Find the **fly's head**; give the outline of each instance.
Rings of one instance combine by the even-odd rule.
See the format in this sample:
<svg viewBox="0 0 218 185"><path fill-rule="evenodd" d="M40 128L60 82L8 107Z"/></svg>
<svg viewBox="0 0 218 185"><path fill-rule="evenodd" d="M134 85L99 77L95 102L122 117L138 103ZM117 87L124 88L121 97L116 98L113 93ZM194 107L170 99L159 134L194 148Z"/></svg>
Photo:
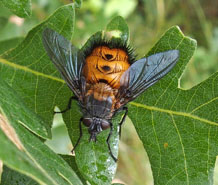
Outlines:
<svg viewBox="0 0 218 185"><path fill-rule="evenodd" d="M109 128L110 127L110 123L108 121L104 119L98 118L92 117L94 118L84 118L83 121L84 125L89 128L88 129L88 130L90 134L90 138L89 141L95 141L96 143L96 137L100 132Z"/></svg>

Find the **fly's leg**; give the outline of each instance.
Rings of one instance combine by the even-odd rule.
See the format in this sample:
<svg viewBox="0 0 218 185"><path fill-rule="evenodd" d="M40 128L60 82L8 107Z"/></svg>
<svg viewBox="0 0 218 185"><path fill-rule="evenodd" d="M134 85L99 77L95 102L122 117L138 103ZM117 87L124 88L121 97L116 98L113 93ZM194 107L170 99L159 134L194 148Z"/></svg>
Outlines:
<svg viewBox="0 0 218 185"><path fill-rule="evenodd" d="M69 110L71 109L72 101L74 100L78 101L78 98L74 96L73 96L69 99L68 103L67 108L62 111L58 112L54 111L54 114L59 113L64 113Z"/></svg>
<svg viewBox="0 0 218 185"><path fill-rule="evenodd" d="M82 133L82 123L81 125L83 118L80 118L79 124L80 134L80 135L76 143L71 152L72 154L78 145L83 134Z"/></svg>
<svg viewBox="0 0 218 185"><path fill-rule="evenodd" d="M128 107L123 107L123 109L121 110L125 111L125 113L120 123L119 124L119 135L121 138L121 127L124 122L128 112Z"/></svg>
<svg viewBox="0 0 218 185"><path fill-rule="evenodd" d="M110 130L109 134L107 138L107 143L109 151L110 154L114 161L117 162L117 159L113 154L111 150L110 143L109 142L112 134L113 128L113 126L111 122L110 124Z"/></svg>

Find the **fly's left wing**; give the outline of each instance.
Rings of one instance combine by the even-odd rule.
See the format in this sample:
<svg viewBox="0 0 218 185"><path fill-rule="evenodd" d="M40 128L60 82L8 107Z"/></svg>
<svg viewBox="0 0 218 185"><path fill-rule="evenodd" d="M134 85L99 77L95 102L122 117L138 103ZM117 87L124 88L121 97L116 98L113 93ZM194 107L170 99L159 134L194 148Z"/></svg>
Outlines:
<svg viewBox="0 0 218 185"><path fill-rule="evenodd" d="M80 94L80 87L81 73L83 65L83 56L76 47L72 46L70 42L62 36L53 30L47 28L47 29L44 30L43 35L43 43L44 47L46 50L48 55L54 64L61 74L63 78L74 93L78 98Z"/></svg>
<svg viewBox="0 0 218 185"><path fill-rule="evenodd" d="M124 72L120 80L120 88L118 93L118 97L120 100L121 105L123 105L134 99L147 89L158 81L164 76L174 67L178 60L179 56L179 51L177 50L169 50L169 51L158 53L150 56L146 58L143 58L137 61L130 66L128 70Z"/></svg>

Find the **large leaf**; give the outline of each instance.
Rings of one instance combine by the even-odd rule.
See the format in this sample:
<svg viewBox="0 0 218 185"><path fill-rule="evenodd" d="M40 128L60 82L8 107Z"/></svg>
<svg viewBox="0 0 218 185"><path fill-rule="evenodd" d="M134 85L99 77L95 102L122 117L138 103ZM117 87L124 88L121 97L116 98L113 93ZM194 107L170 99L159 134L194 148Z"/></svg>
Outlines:
<svg viewBox="0 0 218 185"><path fill-rule="evenodd" d="M30 112L35 112L46 125L50 128L53 117L53 109L56 104L64 104L68 101L67 97L71 96L71 92L64 83L62 79L58 78L59 75L47 56L42 45L41 39L44 28L48 27L52 28L61 33L69 40L72 36L74 24L74 7L70 5L68 6L64 6L59 9L50 17L47 20L30 31L24 41L15 48L2 55L0 59L0 78L5 80L19 95L19 101L24 102L26 107L24 110L24 114L21 114L19 119L9 121L9 124L14 121L14 129L25 149L24 152L17 149L6 137L1 130L1 142L0 146L5 149L1 151L1 158L5 164L30 176L47 184L59 184L66 183L66 180L76 184L80 182L73 173L72 169L59 157L58 157L52 152L33 135L22 126L26 127L34 133L41 136L46 137L39 133L39 130L33 122L27 120L27 116L31 117ZM6 113L10 114L10 109L6 108L7 110L3 116L4 118L8 119ZM16 96L11 96L11 101L8 102L12 104ZM9 92L3 90L1 85L1 92L6 94ZM23 110L23 109L15 107L18 112ZM0 99L2 105L6 106L3 101L3 99ZM24 117L26 108L28 110L27 115ZM42 166L41 171L35 168ZM28 150L28 155L24 153ZM29 158L33 159L34 163ZM47 128L49 133L51 131ZM19 114L16 113L17 117Z"/></svg>
<svg viewBox="0 0 218 185"><path fill-rule="evenodd" d="M41 184L49 184L53 185L66 184L82 184L81 182L74 172L66 162L60 157L48 148L39 138L35 136L26 128L29 124L36 129L33 130L40 130L41 122L40 118L38 118L25 107L22 102L21 99L13 89L4 82L5 81L0 80L0 137L0 144L1 148L0 153L0 158L4 163L6 165L32 178Z"/></svg>
<svg viewBox="0 0 218 185"><path fill-rule="evenodd" d="M0 0L1 3L6 7L10 9L10 11L21 17L26 17L30 16L32 12L31 7L31 0Z"/></svg>
<svg viewBox="0 0 218 185"><path fill-rule="evenodd" d="M185 37L177 27L169 29L147 55L154 53L171 49L176 49L180 50L180 59L176 66L167 76L154 86L146 91L143 95L136 99L136 101L130 103L129 110L129 116L132 120L148 154L153 174L155 184L189 184L193 185L208 184L212 184L213 180L213 171L215 164L216 156L218 153L218 139L217 135L218 125L218 72L205 81L189 90L183 90L178 87L178 82L187 63L193 54L196 46L196 42L187 37Z"/></svg>
<svg viewBox="0 0 218 185"><path fill-rule="evenodd" d="M71 5L68 6L64 6L56 11L55 13L44 22L39 25L31 30L28 34L24 41L15 48L7 52L0 56L0 77L6 81L9 84L19 93L26 105L44 119L47 124L51 126L53 115L54 106L58 104L64 104L69 100L67 100L71 95L70 91L65 84L65 82L60 78L58 73L54 66L49 59L44 49L41 40L42 36L42 32L47 26L59 32L67 38L71 39L73 31L74 25L74 7Z"/></svg>

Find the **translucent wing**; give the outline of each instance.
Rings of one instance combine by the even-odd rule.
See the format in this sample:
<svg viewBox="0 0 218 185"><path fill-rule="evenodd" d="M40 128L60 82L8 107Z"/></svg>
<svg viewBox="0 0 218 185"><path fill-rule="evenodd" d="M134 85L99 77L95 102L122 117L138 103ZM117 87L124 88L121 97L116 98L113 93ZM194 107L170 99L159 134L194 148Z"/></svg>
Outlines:
<svg viewBox="0 0 218 185"><path fill-rule="evenodd" d="M79 97L80 91L80 78L83 65L83 56L81 55L76 47L72 46L70 42L53 30L47 28L47 29L44 30L43 35L43 43L44 47L46 50L48 55L57 68L68 85L77 97Z"/></svg>
<svg viewBox="0 0 218 185"><path fill-rule="evenodd" d="M177 50L171 50L164 52L155 54L148 57L147 58L143 58L139 60L132 64L129 68L122 76L120 80L120 87L119 91L118 96L121 102L121 104L125 104L133 99L134 99L149 87L156 83L159 80L169 72L174 66L177 62L179 57L179 51Z"/></svg>

